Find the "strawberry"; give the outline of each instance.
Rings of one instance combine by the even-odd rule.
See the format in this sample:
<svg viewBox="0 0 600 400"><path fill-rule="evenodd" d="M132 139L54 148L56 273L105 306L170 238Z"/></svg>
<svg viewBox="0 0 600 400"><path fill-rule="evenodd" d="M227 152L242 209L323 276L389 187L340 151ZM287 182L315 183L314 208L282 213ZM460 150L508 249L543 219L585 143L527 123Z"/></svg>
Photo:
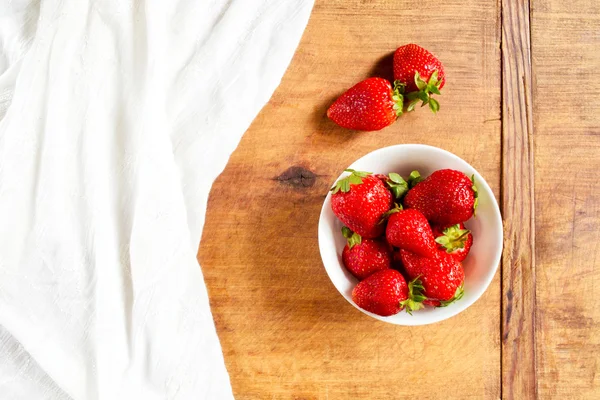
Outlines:
<svg viewBox="0 0 600 400"><path fill-rule="evenodd" d="M342 227L342 234L348 239L348 243L344 248L342 254L342 259L345 266L357 279L362 280L366 278L374 272L390 268L391 264L391 254L387 243L380 240L368 239L363 239L358 235L346 227Z"/></svg>
<svg viewBox="0 0 600 400"><path fill-rule="evenodd" d="M364 238L375 238L383 234L386 225L380 223L384 214L392 208L393 204L392 194L379 179L369 173L348 169L349 175L339 180L332 189L331 203L334 214L352 231Z"/></svg>
<svg viewBox="0 0 600 400"><path fill-rule="evenodd" d="M376 272L357 284L352 293L352 299L360 308L378 315L384 316L388 316L396 314L405 309L410 313L423 307L422 302L426 298L421 294L422 286L418 280L412 281L408 285L400 272L392 269L388 269Z"/></svg>
<svg viewBox="0 0 600 400"><path fill-rule="evenodd" d="M429 104L430 109L435 113L439 110L439 103L430 94L435 94L439 95L441 90L445 83L445 75L443 65L435 56L425 49L415 44L409 44L400 47L395 51L393 63L394 75L394 79L405 85L406 97L409 101L407 108L408 111L412 111L418 102L422 100L423 106Z"/></svg>
<svg viewBox="0 0 600 400"><path fill-rule="evenodd" d="M386 238L389 244L396 247L407 250L424 257L431 257L437 252L436 245L432 231L426 218L420 211L413 209L401 210L391 214L388 221L386 232Z"/></svg>
<svg viewBox="0 0 600 400"><path fill-rule="evenodd" d="M462 265L453 257L442 251L437 251L434 257L421 257L415 254L405 250L401 250L401 257L407 276L413 279L420 279L423 287L423 294L428 298L423 303L436 306L445 306L461 298L464 294L463 288L464 278L464 271Z"/></svg>
<svg viewBox="0 0 600 400"><path fill-rule="evenodd" d="M453 225L446 227L433 226L432 229L438 249L445 251L452 256L458 261L462 261L467 257L473 242L473 236L469 230L465 229L464 224L459 224Z"/></svg>
<svg viewBox="0 0 600 400"><path fill-rule="evenodd" d="M414 186L404 198L404 207L411 209L416 209L422 212L429 221L437 225L446 226L458 224L467 220L472 216L477 205L477 189L474 183L474 178L470 178L460 171L446 169L436 171L427 178Z"/></svg>
<svg viewBox="0 0 600 400"><path fill-rule="evenodd" d="M340 126L345 128L364 131L374 131L379 130L394 123L398 116L402 114L403 104L403 97L398 87L393 88L388 80L381 78L370 78L360 82L343 93L329 108L326 115L334 122Z"/></svg>

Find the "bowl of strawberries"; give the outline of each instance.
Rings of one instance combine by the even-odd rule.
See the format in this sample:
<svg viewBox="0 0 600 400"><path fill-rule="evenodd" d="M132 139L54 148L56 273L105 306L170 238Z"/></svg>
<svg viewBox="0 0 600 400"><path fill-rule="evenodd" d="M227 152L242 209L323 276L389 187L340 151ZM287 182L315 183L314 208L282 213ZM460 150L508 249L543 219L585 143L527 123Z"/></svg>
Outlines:
<svg viewBox="0 0 600 400"><path fill-rule="evenodd" d="M333 284L348 302L366 314L383 321L400 325L420 325L438 322L456 315L470 306L484 293L495 275L502 254L503 234L501 214L492 191L482 176L464 160L444 149L418 144L404 144L383 148L369 153L349 166L333 185L324 202L319 221L319 246L324 266Z"/></svg>

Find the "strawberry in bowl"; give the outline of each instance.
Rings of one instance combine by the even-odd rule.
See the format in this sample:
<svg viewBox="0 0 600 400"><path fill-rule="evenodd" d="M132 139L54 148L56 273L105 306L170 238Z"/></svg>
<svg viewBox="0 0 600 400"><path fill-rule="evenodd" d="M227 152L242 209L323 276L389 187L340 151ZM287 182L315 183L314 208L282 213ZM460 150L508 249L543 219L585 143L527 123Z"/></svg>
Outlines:
<svg viewBox="0 0 600 400"><path fill-rule="evenodd" d="M419 325L437 322L455 315L469 307L483 294L493 278L500 260L502 248L502 222L494 194L481 175L465 161L442 149L423 145L398 145L377 150L356 161L334 183L324 202L319 223L319 245L324 266L334 286L352 305L371 317L398 325ZM343 214L351 210L352 221L361 221L359 229L368 234L364 237L347 225L350 220ZM352 199L352 207L340 208L336 198L343 189L345 195ZM364 249L356 248L357 243L365 243ZM360 215L365 204L366 218ZM350 258L349 253L352 249L357 256ZM390 197L381 191L383 187Z"/></svg>

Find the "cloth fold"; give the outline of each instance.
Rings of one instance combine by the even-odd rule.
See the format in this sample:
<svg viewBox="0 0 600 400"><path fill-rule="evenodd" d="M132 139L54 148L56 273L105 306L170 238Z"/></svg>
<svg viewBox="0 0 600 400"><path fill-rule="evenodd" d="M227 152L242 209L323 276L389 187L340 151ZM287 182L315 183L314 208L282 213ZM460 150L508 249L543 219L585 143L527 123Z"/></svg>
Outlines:
<svg viewBox="0 0 600 400"><path fill-rule="evenodd" d="M10 399L227 399L232 395L201 272L196 259L210 188L250 123L274 91L292 57L310 15L313 0L176 1L50 0L44 2L18 1L0 6L0 271L0 393Z"/></svg>

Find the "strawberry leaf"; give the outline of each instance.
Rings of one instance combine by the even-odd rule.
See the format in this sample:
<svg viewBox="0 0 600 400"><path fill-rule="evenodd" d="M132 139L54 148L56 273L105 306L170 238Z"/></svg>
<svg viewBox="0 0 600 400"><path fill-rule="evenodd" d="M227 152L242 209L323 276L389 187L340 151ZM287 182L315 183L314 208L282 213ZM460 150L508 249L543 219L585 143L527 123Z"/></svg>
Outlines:
<svg viewBox="0 0 600 400"><path fill-rule="evenodd" d="M445 248L447 253L451 253L456 250L464 248L470 231L466 229L460 229L460 224L455 225L447 228L443 231L443 235L436 238L435 241L441 245Z"/></svg>
<svg viewBox="0 0 600 400"><path fill-rule="evenodd" d="M435 70L430 77L428 84L434 86L436 86L438 83L438 70Z"/></svg>
<svg viewBox="0 0 600 400"><path fill-rule="evenodd" d="M402 204L394 203L394 208L391 209L383 214L378 224L383 224L389 217L389 216L402 210L403 210Z"/></svg>
<svg viewBox="0 0 600 400"><path fill-rule="evenodd" d="M337 192L341 191L345 193L349 192L351 187L350 185L353 184L357 185L362 183L362 178L363 178L371 174L370 172L357 171L352 169L346 169L345 172L349 172L351 174L339 180L330 190L332 194L336 194Z"/></svg>
<svg viewBox="0 0 600 400"><path fill-rule="evenodd" d="M406 85L397 79L394 83L394 86L392 95L392 99L394 103L393 108L398 118L403 112L404 104L404 94Z"/></svg>
<svg viewBox="0 0 600 400"><path fill-rule="evenodd" d="M362 178L356 175L352 174L348 177L349 184L361 184L362 182Z"/></svg>
<svg viewBox="0 0 600 400"><path fill-rule="evenodd" d="M410 188L412 189L413 187L423 180L423 179L420 174L417 170L415 170L410 173L408 181L409 187Z"/></svg>
<svg viewBox="0 0 600 400"><path fill-rule="evenodd" d="M426 88L427 86L427 82L424 81L420 76L418 70L417 72L416 70L414 79L415 83L419 90L422 90Z"/></svg>
<svg viewBox="0 0 600 400"><path fill-rule="evenodd" d="M441 95L441 93L437 86L429 84L427 87L428 91L434 94Z"/></svg>
<svg viewBox="0 0 600 400"><path fill-rule="evenodd" d="M362 237L358 234L352 231L348 228L344 226L343 228L342 226L342 232L343 236L347 239L347 244L348 242L349 249L351 249L356 245L361 243L362 241Z"/></svg>
<svg viewBox="0 0 600 400"><path fill-rule="evenodd" d="M421 106L429 105L429 108L436 114L440 107L439 102L431 97L432 94L441 95L440 88L442 82L438 81L439 74L436 69L431 75L428 82L426 82L422 79L417 71L415 72L414 81L419 91L416 91L405 94L405 96L410 102L407 108L407 111L413 111L417 103L412 104L416 100L421 100L422 104Z"/></svg>
<svg viewBox="0 0 600 400"><path fill-rule="evenodd" d="M363 178L372 174L371 172L357 171L353 169L346 169L345 172L349 172L353 174Z"/></svg>
<svg viewBox="0 0 600 400"><path fill-rule="evenodd" d="M473 182L472 189L474 193L473 216L477 215L476 214L476 210L478 206L478 190L476 184L475 186L475 182L474 173L471 178L472 184Z"/></svg>
<svg viewBox="0 0 600 400"><path fill-rule="evenodd" d="M409 189L408 184L399 174L395 173L391 173L387 176L390 178L386 182L393 194L396 199L399 199L407 193Z"/></svg>
<svg viewBox="0 0 600 400"><path fill-rule="evenodd" d="M398 93L403 94L405 93L406 86L407 85L399 80L395 80L394 83L394 91L398 91Z"/></svg>
<svg viewBox="0 0 600 400"><path fill-rule="evenodd" d="M400 306L404 308L411 316L413 311L419 310L424 307L423 302L427 297L423 295L424 288L421 282L418 277L412 281L408 283L408 298L400 303Z"/></svg>
<svg viewBox="0 0 600 400"><path fill-rule="evenodd" d="M424 105L425 104L429 101L429 97L428 93L424 91L417 92L418 94L418 98L423 101Z"/></svg>
<svg viewBox="0 0 600 400"><path fill-rule="evenodd" d="M413 100L418 99L419 93L421 92L416 91L415 92L411 92L405 95L406 98L410 100Z"/></svg>
<svg viewBox="0 0 600 400"><path fill-rule="evenodd" d="M454 295L451 299L444 301L440 301L440 305L437 307L445 307L451 304L456 301L460 300L464 295L464 284L461 284L456 290L455 294Z"/></svg>
<svg viewBox="0 0 600 400"><path fill-rule="evenodd" d="M435 113L437 113L438 110L439 112L439 102L433 98L430 98L429 101L429 106L431 110Z"/></svg>
<svg viewBox="0 0 600 400"><path fill-rule="evenodd" d="M395 173L391 172L393 173L389 173L388 176L391 181L395 183L402 183L406 182L404 180L399 174Z"/></svg>
<svg viewBox="0 0 600 400"><path fill-rule="evenodd" d="M407 108L408 113L409 112L413 111L417 103L418 105L419 100L417 99L415 99L410 102Z"/></svg>

